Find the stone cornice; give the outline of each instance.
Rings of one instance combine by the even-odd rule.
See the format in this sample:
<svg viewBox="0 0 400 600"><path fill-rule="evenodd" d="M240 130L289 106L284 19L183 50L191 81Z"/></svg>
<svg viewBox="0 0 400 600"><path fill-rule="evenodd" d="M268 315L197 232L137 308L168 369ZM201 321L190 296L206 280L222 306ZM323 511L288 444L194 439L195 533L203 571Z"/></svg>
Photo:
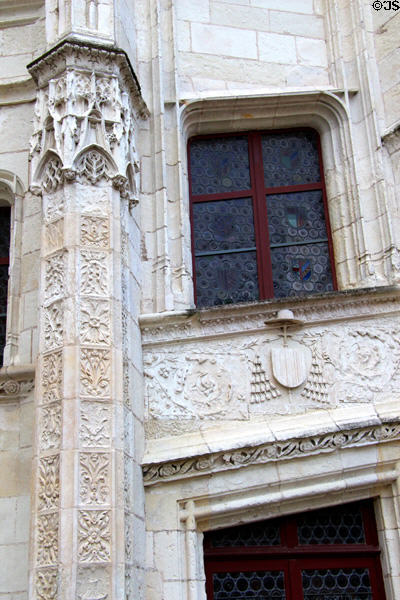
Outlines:
<svg viewBox="0 0 400 600"><path fill-rule="evenodd" d="M400 440L400 420L387 421L365 427L358 427L322 433L305 437L293 437L257 445L208 453L180 459L154 463L147 463L142 466L145 485L148 485L204 475L216 472L235 469L282 460L311 456L315 454L328 453L347 448L374 445L391 441Z"/></svg>
<svg viewBox="0 0 400 600"><path fill-rule="evenodd" d="M126 87L130 90L133 104L141 119L145 119L149 116L149 112L141 94L141 88L128 56L123 49L76 39L65 39L27 65L27 69L39 87L46 85L50 79L59 75L70 67L92 70L97 62L105 73L114 73L117 66Z"/></svg>
<svg viewBox="0 0 400 600"><path fill-rule="evenodd" d="M27 396L34 388L35 382L35 366L30 364L28 365L24 365L4 367L0 368L0 402L2 401L13 400Z"/></svg>
<svg viewBox="0 0 400 600"><path fill-rule="evenodd" d="M400 287L390 287L372 288L344 291L298 298L274 299L258 303L231 305L198 310L190 310L183 313L162 313L151 315L141 315L140 320L143 346L149 346L218 337L236 334L259 332L269 327L264 323L274 318L278 310L285 308L293 310L295 317L304 321L305 327L342 321L371 318L400 313Z"/></svg>

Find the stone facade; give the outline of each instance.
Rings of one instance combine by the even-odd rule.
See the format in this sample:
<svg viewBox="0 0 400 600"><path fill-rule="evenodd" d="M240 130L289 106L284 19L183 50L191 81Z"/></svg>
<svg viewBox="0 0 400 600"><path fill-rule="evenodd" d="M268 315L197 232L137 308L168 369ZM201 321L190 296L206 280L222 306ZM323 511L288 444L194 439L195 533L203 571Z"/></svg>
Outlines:
<svg viewBox="0 0 400 600"><path fill-rule="evenodd" d="M0 0L0 204L12 206L6 342L0 377L0 600L52 599L205 600L203 531L369 498L374 499L386 599L400 600L400 451L399 371L400 359L400 104L399 3L357 0L190 0ZM193 135L310 127L320 134L338 290L327 294L200 309L194 303L187 151L187 142ZM276 312L291 309L297 321L285 334Z"/></svg>

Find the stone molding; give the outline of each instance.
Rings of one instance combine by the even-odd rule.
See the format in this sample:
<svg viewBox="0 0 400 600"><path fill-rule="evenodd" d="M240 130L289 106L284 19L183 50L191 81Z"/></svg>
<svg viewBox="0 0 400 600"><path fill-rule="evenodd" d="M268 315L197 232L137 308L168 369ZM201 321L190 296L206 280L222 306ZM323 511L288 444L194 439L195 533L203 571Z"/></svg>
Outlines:
<svg viewBox="0 0 400 600"><path fill-rule="evenodd" d="M400 311L400 288L393 286L388 287L359 289L305 297L266 301L257 303L227 306L196 310L189 310L182 314L164 313L140 316L140 321L142 332L143 347L150 347L154 345L213 338L235 334L260 332L268 327L276 327L276 325L266 326L264 322L274 319L278 310L285 308L293 309L295 317L304 321L306 328L316 325L396 314Z"/></svg>
<svg viewBox="0 0 400 600"><path fill-rule="evenodd" d="M351 447L368 446L400 439L400 422L398 419L389 422L367 427L348 429L300 438L290 438L263 444L199 455L193 457L159 463L146 464L142 466L145 485L148 485L203 475L207 475L211 473L241 468L253 465L314 455L315 454L333 452L337 450Z"/></svg>
<svg viewBox="0 0 400 600"><path fill-rule="evenodd" d="M396 125L386 132L384 134L381 139L383 144L387 147L390 154L394 153L394 152L400 148L400 123L397 123Z"/></svg>
<svg viewBox="0 0 400 600"><path fill-rule="evenodd" d="M115 47L111 48L97 43L70 39L62 41L27 65L27 69L39 87L45 86L49 79L61 74L69 67L88 68L92 69L96 63L102 63L111 74L117 66L126 86L130 90L133 103L141 119L147 119L149 112L141 94L141 89L136 75L125 51Z"/></svg>
<svg viewBox="0 0 400 600"><path fill-rule="evenodd" d="M19 399L25 397L34 389L35 383L35 369L34 365L22 365L24 366L12 367L3 367L0 371L0 402L5 401Z"/></svg>

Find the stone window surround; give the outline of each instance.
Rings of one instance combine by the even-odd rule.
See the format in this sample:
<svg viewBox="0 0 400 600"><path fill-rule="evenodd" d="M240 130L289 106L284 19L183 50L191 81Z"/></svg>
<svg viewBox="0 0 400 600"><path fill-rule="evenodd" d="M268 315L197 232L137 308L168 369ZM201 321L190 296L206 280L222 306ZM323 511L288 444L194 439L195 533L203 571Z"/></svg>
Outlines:
<svg viewBox="0 0 400 600"><path fill-rule="evenodd" d="M17 222L21 221L22 205L24 191L24 187L18 176L6 170L0 170L0 205L11 207L10 225L10 248L9 277L7 313L7 321L6 344L4 350L4 365L0 371L6 371L7 366L13 364L13 360L18 350L18 310L20 286L20 282L16 279L18 269L14 269L15 265L20 259L20 252L19 247L20 239Z"/></svg>
<svg viewBox="0 0 400 600"><path fill-rule="evenodd" d="M186 148L189 138L197 135L258 130L288 129L302 127L310 127L316 130L320 135L330 220L332 233L338 285L339 290L363 287L374 284L370 277L371 271L365 238L355 165L355 161L350 122L346 107L342 101L343 91L318 91L259 96L239 96L232 98L206 98L198 100L181 101L181 114L182 148ZM182 185L184 201L184 213L189 220L189 200L187 161L185 156L182 161ZM193 265L186 265L190 271Z"/></svg>
<svg viewBox="0 0 400 600"><path fill-rule="evenodd" d="M392 530L397 501L395 490L399 482L396 462L393 458L378 466L374 462L361 466L356 466L350 457L353 466L340 473L327 467L324 474L309 478L301 483L297 479L268 483L262 465L255 467L251 479L261 481L259 486L249 485L246 490L236 489L227 480L225 493L195 494L195 487L191 489L193 496L184 498L180 497L177 501L179 519L184 540L182 545L186 568L184 576L187 581L187 600L206 600L204 585L203 531L210 530L303 512L305 507L314 509L366 499L373 499L380 547L382 552L381 561L387 600L397 600L399 596L396 590L398 585L397 568L398 555L397 540L393 538ZM304 467L299 463L299 478ZM169 487L169 494L174 492Z"/></svg>

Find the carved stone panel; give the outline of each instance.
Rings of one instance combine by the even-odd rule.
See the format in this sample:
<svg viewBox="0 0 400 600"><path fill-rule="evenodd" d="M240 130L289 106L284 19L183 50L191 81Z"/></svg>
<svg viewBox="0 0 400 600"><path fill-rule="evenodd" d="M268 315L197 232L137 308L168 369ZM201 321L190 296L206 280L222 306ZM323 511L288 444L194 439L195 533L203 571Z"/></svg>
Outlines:
<svg viewBox="0 0 400 600"><path fill-rule="evenodd" d="M80 321L79 334L81 343L91 345L106 345L110 343L111 337L111 322L110 305L109 301L93 300L88 300L84 299L81 304Z"/></svg>
<svg viewBox="0 0 400 600"><path fill-rule="evenodd" d="M101 453L80 453L80 496L82 504L103 504L109 502L110 498L110 459L109 454Z"/></svg>
<svg viewBox="0 0 400 600"><path fill-rule="evenodd" d="M81 253L81 293L85 295L104 296L108 295L108 274L107 253L98 251L91 251L83 250Z"/></svg>
<svg viewBox="0 0 400 600"><path fill-rule="evenodd" d="M41 451L46 451L60 448L61 434L62 421L61 402L55 402L40 408L39 429L39 447Z"/></svg>
<svg viewBox="0 0 400 600"><path fill-rule="evenodd" d="M57 301L44 309L44 338L46 351L62 345L63 339L63 320L64 314L62 301Z"/></svg>
<svg viewBox="0 0 400 600"><path fill-rule="evenodd" d="M111 354L109 350L91 349L84 348L81 350L80 371L80 375L81 391L82 395L98 397L109 397L111 393L110 371L111 363Z"/></svg>
<svg viewBox="0 0 400 600"><path fill-rule="evenodd" d="M89 401L82 401L81 406L80 431L79 437L82 447L94 448L95 447L108 447L111 442L111 410L110 405L103 402Z"/></svg>
<svg viewBox="0 0 400 600"><path fill-rule="evenodd" d="M79 511L79 524L78 556L81 562L108 562L111 558L111 531L110 512L103 510L89 510L85 511Z"/></svg>
<svg viewBox="0 0 400 600"><path fill-rule="evenodd" d="M47 565L56 564L58 559L58 527L59 529L58 513L52 513L50 514L43 514L38 516L37 521L37 554L36 556L38 565Z"/></svg>
<svg viewBox="0 0 400 600"><path fill-rule="evenodd" d="M109 246L110 240L109 223L108 219L98 217L84 216L81 220L81 244L85 246L90 246L107 249Z"/></svg>
<svg viewBox="0 0 400 600"><path fill-rule="evenodd" d="M51 300L63 296L65 283L66 271L65 266L66 258L64 250L57 253L47 258L45 268L45 287L44 291L46 301Z"/></svg>
<svg viewBox="0 0 400 600"><path fill-rule="evenodd" d="M36 579L35 586L36 596L38 600L56 600L58 591L58 572L57 568L48 568L46 569L38 569L36 572Z"/></svg>
<svg viewBox="0 0 400 600"><path fill-rule="evenodd" d="M110 573L108 568L103 565L99 566L94 565L92 566L81 566L78 568L77 583L77 600L108 600L110 593Z"/></svg>
<svg viewBox="0 0 400 600"><path fill-rule="evenodd" d="M38 492L38 511L49 510L53 510L58 507L60 490L59 479L59 454L53 456L42 458L39 461Z"/></svg>
<svg viewBox="0 0 400 600"><path fill-rule="evenodd" d="M62 394L62 352L60 351L48 354L43 357L42 376L42 403L49 403L57 400L61 400Z"/></svg>

